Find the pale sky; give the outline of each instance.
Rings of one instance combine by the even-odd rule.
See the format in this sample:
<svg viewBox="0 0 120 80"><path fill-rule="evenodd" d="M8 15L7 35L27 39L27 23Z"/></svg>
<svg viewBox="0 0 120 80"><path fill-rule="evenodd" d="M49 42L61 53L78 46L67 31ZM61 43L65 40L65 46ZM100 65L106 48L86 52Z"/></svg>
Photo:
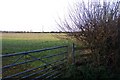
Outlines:
<svg viewBox="0 0 120 80"><path fill-rule="evenodd" d="M66 10L68 3L68 1L70 2L70 0L5 0L0 0L0 30L15 31L31 31L29 30L36 31L43 31L41 30L48 31L53 31L57 30L56 26L56 22L55 21L58 16L63 17L65 13L68 10Z"/></svg>
<svg viewBox="0 0 120 80"><path fill-rule="evenodd" d="M60 18L64 18L64 17L67 12L68 4L72 5L74 4L76 0L0 0L0 32L1 30L4 31L31 31L29 30L36 31L58 31L57 26L55 20L58 20L58 15ZM82 0L85 1L87 0Z"/></svg>

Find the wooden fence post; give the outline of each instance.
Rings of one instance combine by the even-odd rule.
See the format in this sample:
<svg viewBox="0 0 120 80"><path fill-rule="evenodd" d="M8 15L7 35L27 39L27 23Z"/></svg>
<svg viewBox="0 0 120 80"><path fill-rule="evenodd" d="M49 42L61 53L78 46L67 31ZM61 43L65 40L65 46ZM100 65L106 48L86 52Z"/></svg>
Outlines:
<svg viewBox="0 0 120 80"><path fill-rule="evenodd" d="M75 44L73 42L72 47L72 63L75 64Z"/></svg>

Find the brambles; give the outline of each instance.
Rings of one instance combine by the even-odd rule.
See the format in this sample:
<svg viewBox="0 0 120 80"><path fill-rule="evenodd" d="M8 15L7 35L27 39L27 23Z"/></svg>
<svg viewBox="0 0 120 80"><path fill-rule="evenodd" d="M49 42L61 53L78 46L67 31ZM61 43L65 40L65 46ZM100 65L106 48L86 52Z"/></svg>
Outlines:
<svg viewBox="0 0 120 80"><path fill-rule="evenodd" d="M119 72L118 70L120 66L119 60L120 60L120 24L120 8L119 10L120 5L120 1L116 2L107 2L103 1L103 3L99 2L88 2L88 4L87 4L84 2L78 4L74 9L75 10L71 10L68 16L65 20L66 21L61 22L61 24L59 24L60 28L64 30L64 31L68 31L72 33L70 34L77 40L77 44L83 42L85 46L89 47L90 51L91 49L93 62L92 65L93 67L97 67L104 66L106 70L107 69L111 71L111 73L115 74L117 74L113 72Z"/></svg>

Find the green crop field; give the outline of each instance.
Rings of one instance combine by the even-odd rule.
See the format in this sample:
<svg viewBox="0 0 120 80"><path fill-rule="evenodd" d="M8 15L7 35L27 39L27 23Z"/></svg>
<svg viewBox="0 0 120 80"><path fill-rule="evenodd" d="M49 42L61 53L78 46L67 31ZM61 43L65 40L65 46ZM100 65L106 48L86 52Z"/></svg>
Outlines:
<svg viewBox="0 0 120 80"><path fill-rule="evenodd" d="M71 41L64 39L66 38L66 34L62 33L2 33L2 54L13 54L18 52L22 52L32 50L36 50L46 48L57 46L70 45L71 45L72 42ZM4 76L17 73L17 72L26 70L26 69L39 66L43 64L43 62L41 62L37 60L37 61L32 62L27 64L28 65L24 64L23 64L19 66L19 65L15 67L13 67L7 70L5 70L6 72L2 75ZM49 55L56 54L62 52L66 51L64 50L66 49L58 49L54 50L48 51L38 53L34 53L32 54L31 52L31 55L37 58L41 58L39 57ZM2 64L3 66L6 65L13 63L15 63L13 62L21 56L14 56L12 57L7 57L2 59L3 64ZM16 62L22 62L26 60L32 60L33 58L28 55L29 56L24 56L19 60ZM62 56L58 56L58 57L47 59L43 59L44 61L49 62L62 58L64 57Z"/></svg>
<svg viewBox="0 0 120 80"><path fill-rule="evenodd" d="M24 51L33 50L44 48L51 47L55 46L66 45L70 43L71 42L67 40L63 40L57 37L58 36L65 37L65 34L61 33L60 34L56 33L3 33L2 36L2 52L3 54L8 53L12 53Z"/></svg>

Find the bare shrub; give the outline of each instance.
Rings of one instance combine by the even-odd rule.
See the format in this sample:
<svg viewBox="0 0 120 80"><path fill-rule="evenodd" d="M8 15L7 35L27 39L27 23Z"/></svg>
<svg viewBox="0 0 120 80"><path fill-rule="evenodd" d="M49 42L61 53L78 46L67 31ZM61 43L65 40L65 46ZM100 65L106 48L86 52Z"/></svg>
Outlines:
<svg viewBox="0 0 120 80"><path fill-rule="evenodd" d="M120 1L116 2L112 2L114 3L108 2L102 2L104 3L98 2L90 2L87 4L84 3L84 2L77 4L77 6L72 10L70 10L70 12L68 16L64 21L59 24L58 24L61 29L61 30L69 32L68 35L68 36L70 35L74 36L74 37L77 41L81 43L81 41L88 47L91 49L94 62L95 65L105 65L109 67L112 66L112 67L118 65L118 62L120 58L120 22Z"/></svg>

